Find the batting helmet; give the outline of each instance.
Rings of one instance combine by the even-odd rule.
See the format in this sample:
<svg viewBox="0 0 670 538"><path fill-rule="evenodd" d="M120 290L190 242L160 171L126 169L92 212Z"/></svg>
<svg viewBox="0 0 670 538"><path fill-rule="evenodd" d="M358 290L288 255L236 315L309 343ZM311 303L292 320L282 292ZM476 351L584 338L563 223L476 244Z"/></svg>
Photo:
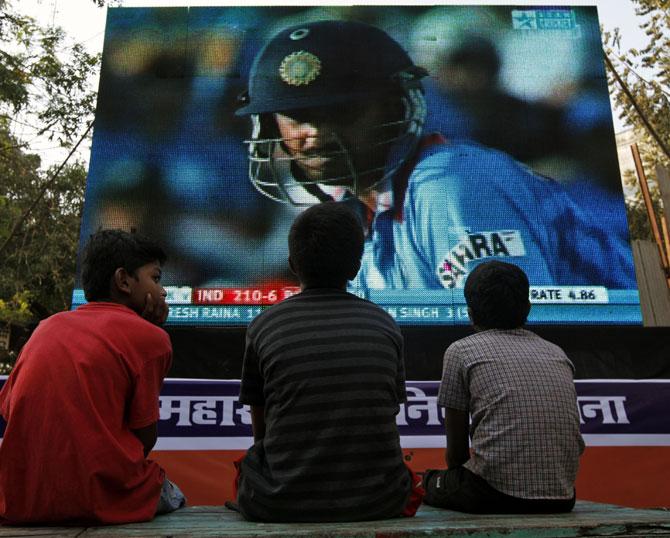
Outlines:
<svg viewBox="0 0 670 538"><path fill-rule="evenodd" d="M403 106L402 117L397 118L398 135L384 142L396 162L387 164L372 184L366 179L364 188L369 189L394 173L415 147L425 118L425 106L420 79L428 73L414 64L404 49L381 29L362 23L338 20L311 22L285 29L269 41L256 56L250 72L248 91L242 97L242 105L235 114L252 116L253 130L249 143L250 179L259 191L275 200L300 204L292 194L303 189L322 199L328 198L314 182L295 178L295 170L278 134L271 113L331 106L350 102L375 100L387 95L397 95ZM356 170L351 167L349 188L355 194L361 193L359 178L365 174L373 174L372 170ZM341 185L342 177L322 179L317 183L321 186L336 182ZM351 151L338 141L342 154Z"/></svg>

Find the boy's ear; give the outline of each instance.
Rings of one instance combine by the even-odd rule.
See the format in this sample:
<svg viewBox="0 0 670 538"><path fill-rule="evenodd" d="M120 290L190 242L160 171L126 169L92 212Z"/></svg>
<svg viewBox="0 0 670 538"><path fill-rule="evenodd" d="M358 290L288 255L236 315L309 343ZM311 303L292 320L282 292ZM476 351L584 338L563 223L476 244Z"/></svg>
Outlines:
<svg viewBox="0 0 670 538"><path fill-rule="evenodd" d="M116 289L117 292L130 295L131 291L130 282L131 276L124 267L120 267L115 270L112 279L112 284Z"/></svg>
<svg viewBox="0 0 670 538"><path fill-rule="evenodd" d="M297 276L296 270L295 270L293 262L291 256L289 255L288 259L288 263L290 271L295 275Z"/></svg>

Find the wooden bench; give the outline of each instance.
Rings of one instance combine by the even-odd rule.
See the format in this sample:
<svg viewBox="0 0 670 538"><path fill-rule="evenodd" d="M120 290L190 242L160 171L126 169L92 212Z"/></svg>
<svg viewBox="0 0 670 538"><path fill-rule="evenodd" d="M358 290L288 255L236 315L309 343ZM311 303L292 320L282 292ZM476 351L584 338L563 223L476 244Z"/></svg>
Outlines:
<svg viewBox="0 0 670 538"><path fill-rule="evenodd" d="M601 536L614 537L670 537L670 510L644 510L580 501L572 513L557 515L472 515L437 509L426 506L422 507L415 518L353 523L303 524L266 524L246 522L239 515L221 506L193 506L156 518L152 522L101 527L0 527L0 537L41 537L58 536L83 538L156 536L249 538L258 537L374 538L455 537L482 538L509 537L522 537L527 538Z"/></svg>

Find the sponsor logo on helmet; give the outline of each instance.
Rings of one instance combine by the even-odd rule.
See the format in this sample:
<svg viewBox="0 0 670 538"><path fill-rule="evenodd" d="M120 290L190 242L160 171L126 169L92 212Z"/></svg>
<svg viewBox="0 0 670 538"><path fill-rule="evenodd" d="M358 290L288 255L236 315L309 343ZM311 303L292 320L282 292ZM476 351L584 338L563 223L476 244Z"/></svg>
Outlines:
<svg viewBox="0 0 670 538"><path fill-rule="evenodd" d="M308 85L316 79L321 71L321 62L319 58L313 54L305 51L299 51L290 54L283 59L279 68L279 73L282 80L287 84L294 86Z"/></svg>
<svg viewBox="0 0 670 538"><path fill-rule="evenodd" d="M485 231L474 233L469 233L461 238L458 243L444 256L437 268L437 274L443 287L448 288L460 287L468 274L467 262L488 258L499 257L526 256L526 250L519 230L498 230L496 231Z"/></svg>

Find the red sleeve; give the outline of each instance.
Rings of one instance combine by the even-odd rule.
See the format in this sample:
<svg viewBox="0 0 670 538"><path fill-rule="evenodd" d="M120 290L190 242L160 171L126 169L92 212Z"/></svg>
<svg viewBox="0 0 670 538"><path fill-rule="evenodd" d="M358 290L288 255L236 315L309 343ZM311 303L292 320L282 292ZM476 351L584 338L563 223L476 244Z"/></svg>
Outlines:
<svg viewBox="0 0 670 538"><path fill-rule="evenodd" d="M136 376L134 390L130 402L128 414L128 428L137 429L145 427L159 420L159 397L164 379L170 367L172 359L172 352L170 350L160 355L145 360Z"/></svg>
<svg viewBox="0 0 670 538"><path fill-rule="evenodd" d="M9 420L10 410L10 403L13 385L16 377L21 369L22 363L21 359L23 354L23 348L19 354L12 371L6 380L0 391L0 415L7 421Z"/></svg>
<svg viewBox="0 0 670 538"><path fill-rule="evenodd" d="M0 415L7 421L9 417L10 408L9 410L10 402L11 391L10 378L5 381L3 388L0 391Z"/></svg>

